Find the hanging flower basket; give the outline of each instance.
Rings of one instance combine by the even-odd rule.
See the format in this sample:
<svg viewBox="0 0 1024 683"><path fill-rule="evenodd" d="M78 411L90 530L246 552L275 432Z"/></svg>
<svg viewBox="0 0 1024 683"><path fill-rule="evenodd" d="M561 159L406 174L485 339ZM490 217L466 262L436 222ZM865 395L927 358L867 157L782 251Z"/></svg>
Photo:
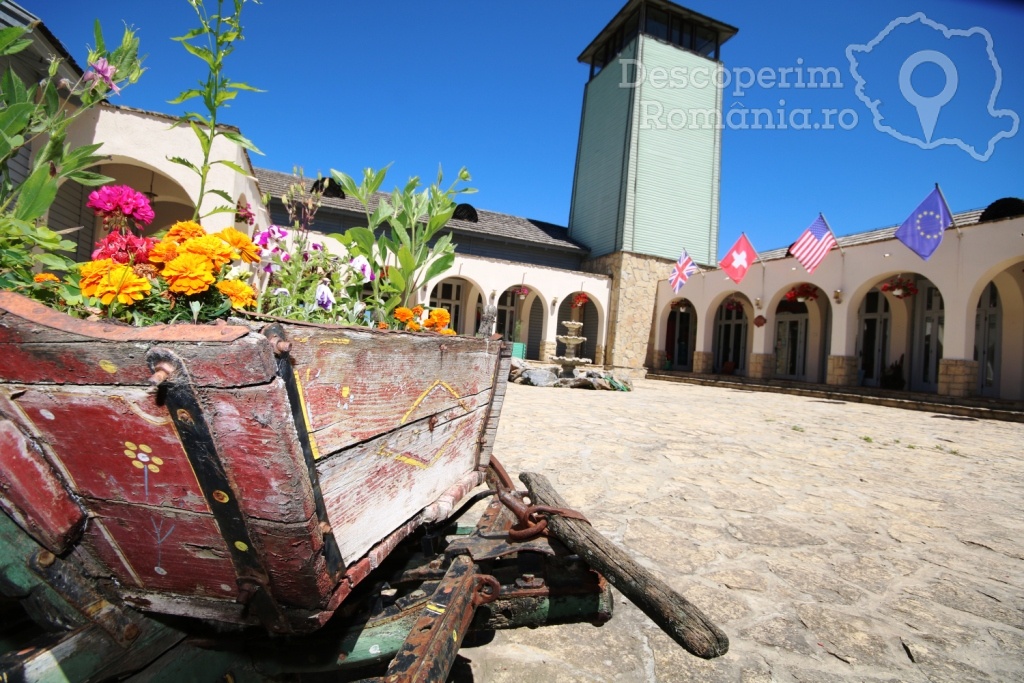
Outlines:
<svg viewBox="0 0 1024 683"><path fill-rule="evenodd" d="M582 308L589 300L587 294L580 292L575 295L573 299L572 306L574 308Z"/></svg>
<svg viewBox="0 0 1024 683"><path fill-rule="evenodd" d="M918 293L918 289L915 285L914 281L908 278L896 277L881 285L881 291L892 294L895 298L903 299L914 295Z"/></svg>
<svg viewBox="0 0 1024 683"><path fill-rule="evenodd" d="M788 302L800 302L813 301L817 299L819 292L818 288L813 285L807 283L803 283L794 287L786 293L785 297Z"/></svg>
<svg viewBox="0 0 1024 683"><path fill-rule="evenodd" d="M743 307L742 303L736 299L731 298L724 301L724 306L725 310L730 311L742 311Z"/></svg>
<svg viewBox="0 0 1024 683"><path fill-rule="evenodd" d="M523 286L519 286L512 289L512 293L518 296L520 300L524 300L530 291L527 287Z"/></svg>

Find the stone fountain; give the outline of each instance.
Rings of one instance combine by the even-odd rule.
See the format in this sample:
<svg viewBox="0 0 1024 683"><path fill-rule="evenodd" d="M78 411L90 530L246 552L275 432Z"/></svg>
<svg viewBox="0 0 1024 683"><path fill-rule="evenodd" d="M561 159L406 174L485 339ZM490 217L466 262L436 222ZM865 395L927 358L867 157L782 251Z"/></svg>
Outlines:
<svg viewBox="0 0 1024 683"><path fill-rule="evenodd" d="M568 334L556 336L556 340L565 345L565 355L552 357L550 361L560 364L562 368L561 378L573 378L577 376L576 366L592 364L592 359L576 357L576 347L586 341L585 337L578 336L578 332L583 326L583 322L577 321L562 321L562 325L568 330Z"/></svg>

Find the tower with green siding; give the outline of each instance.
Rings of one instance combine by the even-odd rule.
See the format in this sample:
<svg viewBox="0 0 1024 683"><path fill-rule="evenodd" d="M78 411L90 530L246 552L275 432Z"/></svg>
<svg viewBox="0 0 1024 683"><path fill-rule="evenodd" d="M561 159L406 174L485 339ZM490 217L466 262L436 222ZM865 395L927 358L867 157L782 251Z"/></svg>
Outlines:
<svg viewBox="0 0 1024 683"><path fill-rule="evenodd" d="M578 58L590 67L590 79L585 87L568 234L591 250L585 269L612 276L606 343L594 353L605 365L625 369L652 366L649 340L658 281L667 279L683 247L699 264L715 264L718 250L722 112L720 48L738 29L665 0L629 0Z"/></svg>
<svg viewBox="0 0 1024 683"><path fill-rule="evenodd" d="M684 246L697 263L710 264L717 260L719 186L721 151L722 100L715 73L721 45L737 32L736 28L663 0L630 0L578 58L591 67L591 77L585 89L569 228L570 236L590 247L592 258L621 251L675 260Z"/></svg>

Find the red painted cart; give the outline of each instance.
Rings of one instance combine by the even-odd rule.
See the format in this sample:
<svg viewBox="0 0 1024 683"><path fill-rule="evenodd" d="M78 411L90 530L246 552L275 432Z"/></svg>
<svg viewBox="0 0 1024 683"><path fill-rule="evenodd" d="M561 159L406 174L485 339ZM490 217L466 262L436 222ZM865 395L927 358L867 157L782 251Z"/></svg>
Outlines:
<svg viewBox="0 0 1024 683"><path fill-rule="evenodd" d="M37 619L60 631L58 642L90 636L68 651L127 648L132 657L111 656L87 665L88 679L134 671L186 637L189 627L139 615L170 615L226 625L235 633L306 634L318 631L341 608L346 607L345 628L358 621L357 637L376 616L424 620L397 648L377 649L377 661L403 651L434 667L424 680L449 667L477 607L496 600L548 599L545 615L502 620L500 609L478 620L481 627L610 618L607 584L574 553L546 536L514 543L508 529L536 519L538 510L520 510L519 521L495 500L475 533L451 540L440 531L487 474L508 371L509 349L499 341L273 321L245 324L132 327L70 318L9 292L0 292L0 509L0 543L14 559L0 560L0 578L22 588L5 591L27 604L34 590ZM388 562L391 581L419 581L417 590L396 589L373 571ZM488 479L509 504L513 495L506 475ZM8 657L10 671L25 671L33 651ZM277 662L287 657L269 646L249 659ZM327 646L336 660L373 661L374 657L337 656L337 639ZM408 673L416 667L396 655L391 665ZM564 615L551 606L563 598L573 605ZM441 609L446 595L460 606ZM724 653L721 643L701 656ZM480 562L513 562L509 569Z"/></svg>

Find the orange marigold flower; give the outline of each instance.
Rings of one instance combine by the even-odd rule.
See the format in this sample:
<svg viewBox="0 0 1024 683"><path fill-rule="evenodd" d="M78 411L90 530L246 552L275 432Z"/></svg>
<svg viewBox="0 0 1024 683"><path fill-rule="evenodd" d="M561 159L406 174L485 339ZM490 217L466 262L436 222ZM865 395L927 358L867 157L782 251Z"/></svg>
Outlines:
<svg viewBox="0 0 1024 683"><path fill-rule="evenodd" d="M377 324L377 328L380 329L388 329L388 325L387 322L383 321L379 321Z"/></svg>
<svg viewBox="0 0 1024 683"><path fill-rule="evenodd" d="M418 319L423 315L424 309L421 305L416 305L412 310L413 315Z"/></svg>
<svg viewBox="0 0 1024 683"><path fill-rule="evenodd" d="M449 328L439 329L438 332L439 334L449 336L456 335L456 333L453 329Z"/></svg>
<svg viewBox="0 0 1024 683"><path fill-rule="evenodd" d="M156 243L150 251L147 259L152 263L161 263L165 264L170 262L178 255L179 249L177 242L165 237L164 239Z"/></svg>
<svg viewBox="0 0 1024 683"><path fill-rule="evenodd" d="M248 284L239 280L225 280L217 283L216 288L231 299L232 306L236 308L242 308L255 306L256 302L255 290Z"/></svg>
<svg viewBox="0 0 1024 683"><path fill-rule="evenodd" d="M164 239L175 242L179 244L191 238L203 236L207 234L204 228L199 224L190 220L188 221L180 221L172 225Z"/></svg>
<svg viewBox="0 0 1024 683"><path fill-rule="evenodd" d="M394 314L395 319L403 323L409 322L414 316L414 312L406 307L399 307L395 309Z"/></svg>
<svg viewBox="0 0 1024 683"><path fill-rule="evenodd" d="M233 228L229 227L216 234L220 238L238 252L242 260L247 263L256 263L260 261L261 251L260 247L254 244L246 234Z"/></svg>
<svg viewBox="0 0 1024 683"><path fill-rule="evenodd" d="M422 326L426 329L430 329L434 328L436 324L436 320L428 317L427 319L423 321Z"/></svg>
<svg viewBox="0 0 1024 683"><path fill-rule="evenodd" d="M447 327L450 321L450 314L448 310L444 308L435 308L430 311L429 318L430 320L434 321L434 326L440 329Z"/></svg>
<svg viewBox="0 0 1024 683"><path fill-rule="evenodd" d="M407 322L406 328L408 331L415 332L419 331L422 329L418 323L414 321Z"/></svg>
<svg viewBox="0 0 1024 683"><path fill-rule="evenodd" d="M59 282L59 278L54 275L50 273L39 273L34 275L33 279L35 283L55 282Z"/></svg>
<svg viewBox="0 0 1024 683"><path fill-rule="evenodd" d="M204 256L195 253L187 252L178 256L165 266L161 274L167 280L169 289L171 292L189 295L199 294L208 290L210 285L214 283L213 266L212 262Z"/></svg>
<svg viewBox="0 0 1024 683"><path fill-rule="evenodd" d="M99 284L114 265L112 259L104 259L85 263L80 266L80 288L83 295L89 297L95 297L97 288Z"/></svg>
<svg viewBox="0 0 1024 683"><path fill-rule="evenodd" d="M96 287L96 296L100 298L102 304L108 305L116 298L118 302L126 306L142 299L151 291L151 285L148 279L136 275L131 265L122 265L118 264L109 269L104 277Z"/></svg>
<svg viewBox="0 0 1024 683"><path fill-rule="evenodd" d="M189 253L200 255L213 263L214 271L218 271L224 265L230 262L233 257L233 250L227 243L216 235L205 235L189 239L180 245L180 250Z"/></svg>

